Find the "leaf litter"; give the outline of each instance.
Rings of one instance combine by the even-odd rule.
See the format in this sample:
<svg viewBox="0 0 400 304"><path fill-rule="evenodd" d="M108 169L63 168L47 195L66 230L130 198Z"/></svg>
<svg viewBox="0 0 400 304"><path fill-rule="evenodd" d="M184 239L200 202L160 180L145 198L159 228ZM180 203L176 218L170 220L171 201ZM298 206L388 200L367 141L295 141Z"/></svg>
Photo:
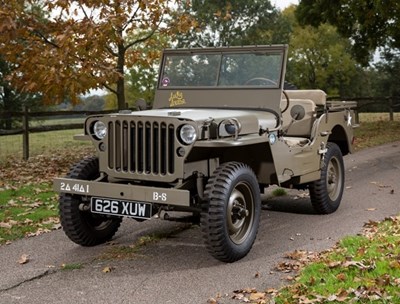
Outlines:
<svg viewBox="0 0 400 304"><path fill-rule="evenodd" d="M363 303L376 301L380 303L400 303L400 216L386 218L383 222L370 221L364 225L363 233L358 236L362 241L353 247L345 245L346 241L340 241L332 248L320 253L302 250L296 250L285 255L286 261L280 262L274 270L283 273L295 273L295 277L289 276L292 284L279 289L270 288L260 291L254 288L247 288L234 291L232 298L240 303L272 304L285 303L311 304L316 303ZM321 265L316 275L307 275L307 269L314 266Z"/></svg>
<svg viewBox="0 0 400 304"><path fill-rule="evenodd" d="M68 171L71 165L83 158L93 154L91 148L82 148L78 150L64 151L57 151L50 155L39 155L35 157L31 157L28 161L21 160L15 157L10 158L5 162L0 163L0 195L4 190L9 192L2 197L10 197L6 201L0 204L0 227L2 230L0 237L0 244L8 244L15 238L36 236L54 230L62 228L57 215L58 211L57 203L58 197L51 188L52 182L55 177L64 176Z"/></svg>

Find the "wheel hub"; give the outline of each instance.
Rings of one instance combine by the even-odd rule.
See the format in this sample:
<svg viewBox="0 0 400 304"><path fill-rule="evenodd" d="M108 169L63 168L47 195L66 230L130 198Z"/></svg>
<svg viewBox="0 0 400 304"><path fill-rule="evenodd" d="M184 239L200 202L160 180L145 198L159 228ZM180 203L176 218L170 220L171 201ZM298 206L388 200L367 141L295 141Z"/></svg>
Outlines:
<svg viewBox="0 0 400 304"><path fill-rule="evenodd" d="M248 187L243 184L237 186L232 192L229 198L227 208L227 226L230 237L233 242L237 244L241 244L245 239L249 232L249 228L253 220L252 211L253 205L252 196L248 192Z"/></svg>
<svg viewBox="0 0 400 304"><path fill-rule="evenodd" d="M245 222L245 217L248 215L249 211L245 209L245 199L242 194L238 190L234 190L231 195L229 200L228 207L228 214L230 214L230 217L228 217L228 227L230 236L239 233Z"/></svg>
<svg viewBox="0 0 400 304"><path fill-rule="evenodd" d="M334 159L333 157L328 166L327 175L327 188L329 196L332 200L335 200L338 194L340 178L339 176L340 172L339 171L339 167L338 163L335 158Z"/></svg>

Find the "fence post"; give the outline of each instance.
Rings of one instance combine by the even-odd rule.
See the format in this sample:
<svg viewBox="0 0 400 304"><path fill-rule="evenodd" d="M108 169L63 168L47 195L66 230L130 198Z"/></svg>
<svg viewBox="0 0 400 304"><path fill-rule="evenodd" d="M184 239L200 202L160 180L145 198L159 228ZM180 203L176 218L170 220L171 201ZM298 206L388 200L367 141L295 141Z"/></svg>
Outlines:
<svg viewBox="0 0 400 304"><path fill-rule="evenodd" d="M29 112L27 107L25 106L23 106L23 158L24 160L28 160L29 158Z"/></svg>
<svg viewBox="0 0 400 304"><path fill-rule="evenodd" d="M393 99L394 99L393 97L389 97L389 107L390 121L393 121L394 119L393 103Z"/></svg>

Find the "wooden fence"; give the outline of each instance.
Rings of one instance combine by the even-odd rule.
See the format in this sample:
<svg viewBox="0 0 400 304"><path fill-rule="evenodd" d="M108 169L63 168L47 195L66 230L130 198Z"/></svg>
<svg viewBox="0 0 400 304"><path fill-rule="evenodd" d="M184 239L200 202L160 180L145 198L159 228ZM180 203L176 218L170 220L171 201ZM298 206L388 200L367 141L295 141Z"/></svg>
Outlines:
<svg viewBox="0 0 400 304"><path fill-rule="evenodd" d="M29 157L29 133L63 130L76 129L83 128L83 123L76 123L60 124L41 126L31 126L30 123L34 118L47 117L83 117L94 114L106 114L116 112L116 110L106 111L81 111L37 112L31 112L27 109L21 112L0 112L0 119L20 118L22 121L22 127L17 129L0 129L0 137L2 136L22 134L23 138L22 143L23 157L26 161ZM329 100L340 100L357 101L358 105L357 110L357 121L359 121L358 117L358 113L363 112L388 112L391 121L394 121L394 112L400 111L400 97L395 98L387 97L366 97L348 98L330 97ZM374 111L372 106L379 106L378 110Z"/></svg>
<svg viewBox="0 0 400 304"><path fill-rule="evenodd" d="M22 141L23 159L26 160L29 158L29 134L34 133L52 131L65 130L78 129L83 128L83 123L73 123L59 124L40 126L31 126L30 121L35 118L46 117L50 117L54 118L59 117L84 117L89 115L98 114L104 114L115 113L117 110L103 111L62 111L56 112L52 111L44 112L31 112L26 108L21 112L0 112L0 119L10 119L8 118L16 119L20 118L22 122L21 128L13 129L0 129L0 136L15 135L22 134Z"/></svg>
<svg viewBox="0 0 400 304"><path fill-rule="evenodd" d="M400 111L400 96L392 97L350 97L352 98L334 96L327 99L330 100L338 100L355 101L357 102L356 115L357 115L356 120L359 121L358 114L364 112L385 112L389 113L389 120L392 121L394 120L394 113Z"/></svg>

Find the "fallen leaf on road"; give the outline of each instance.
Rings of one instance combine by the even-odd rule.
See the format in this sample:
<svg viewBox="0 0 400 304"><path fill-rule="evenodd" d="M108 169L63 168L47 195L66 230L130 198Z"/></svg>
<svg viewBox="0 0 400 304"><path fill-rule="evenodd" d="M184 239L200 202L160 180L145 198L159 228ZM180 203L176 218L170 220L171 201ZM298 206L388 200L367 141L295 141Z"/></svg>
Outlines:
<svg viewBox="0 0 400 304"><path fill-rule="evenodd" d="M278 291L278 290L274 288L269 288L265 290L265 293L271 294L279 292Z"/></svg>
<svg viewBox="0 0 400 304"><path fill-rule="evenodd" d="M102 272L105 273L110 273L113 269L113 267L108 266L104 268L103 268Z"/></svg>
<svg viewBox="0 0 400 304"><path fill-rule="evenodd" d="M265 293L257 292L255 293L250 294L249 300L252 301L256 301L265 299Z"/></svg>
<svg viewBox="0 0 400 304"><path fill-rule="evenodd" d="M366 211L375 211L378 209L376 208L367 208Z"/></svg>
<svg viewBox="0 0 400 304"><path fill-rule="evenodd" d="M19 260L18 259L18 263L22 265L23 264L25 264L29 262L29 255L27 254L22 254Z"/></svg>

